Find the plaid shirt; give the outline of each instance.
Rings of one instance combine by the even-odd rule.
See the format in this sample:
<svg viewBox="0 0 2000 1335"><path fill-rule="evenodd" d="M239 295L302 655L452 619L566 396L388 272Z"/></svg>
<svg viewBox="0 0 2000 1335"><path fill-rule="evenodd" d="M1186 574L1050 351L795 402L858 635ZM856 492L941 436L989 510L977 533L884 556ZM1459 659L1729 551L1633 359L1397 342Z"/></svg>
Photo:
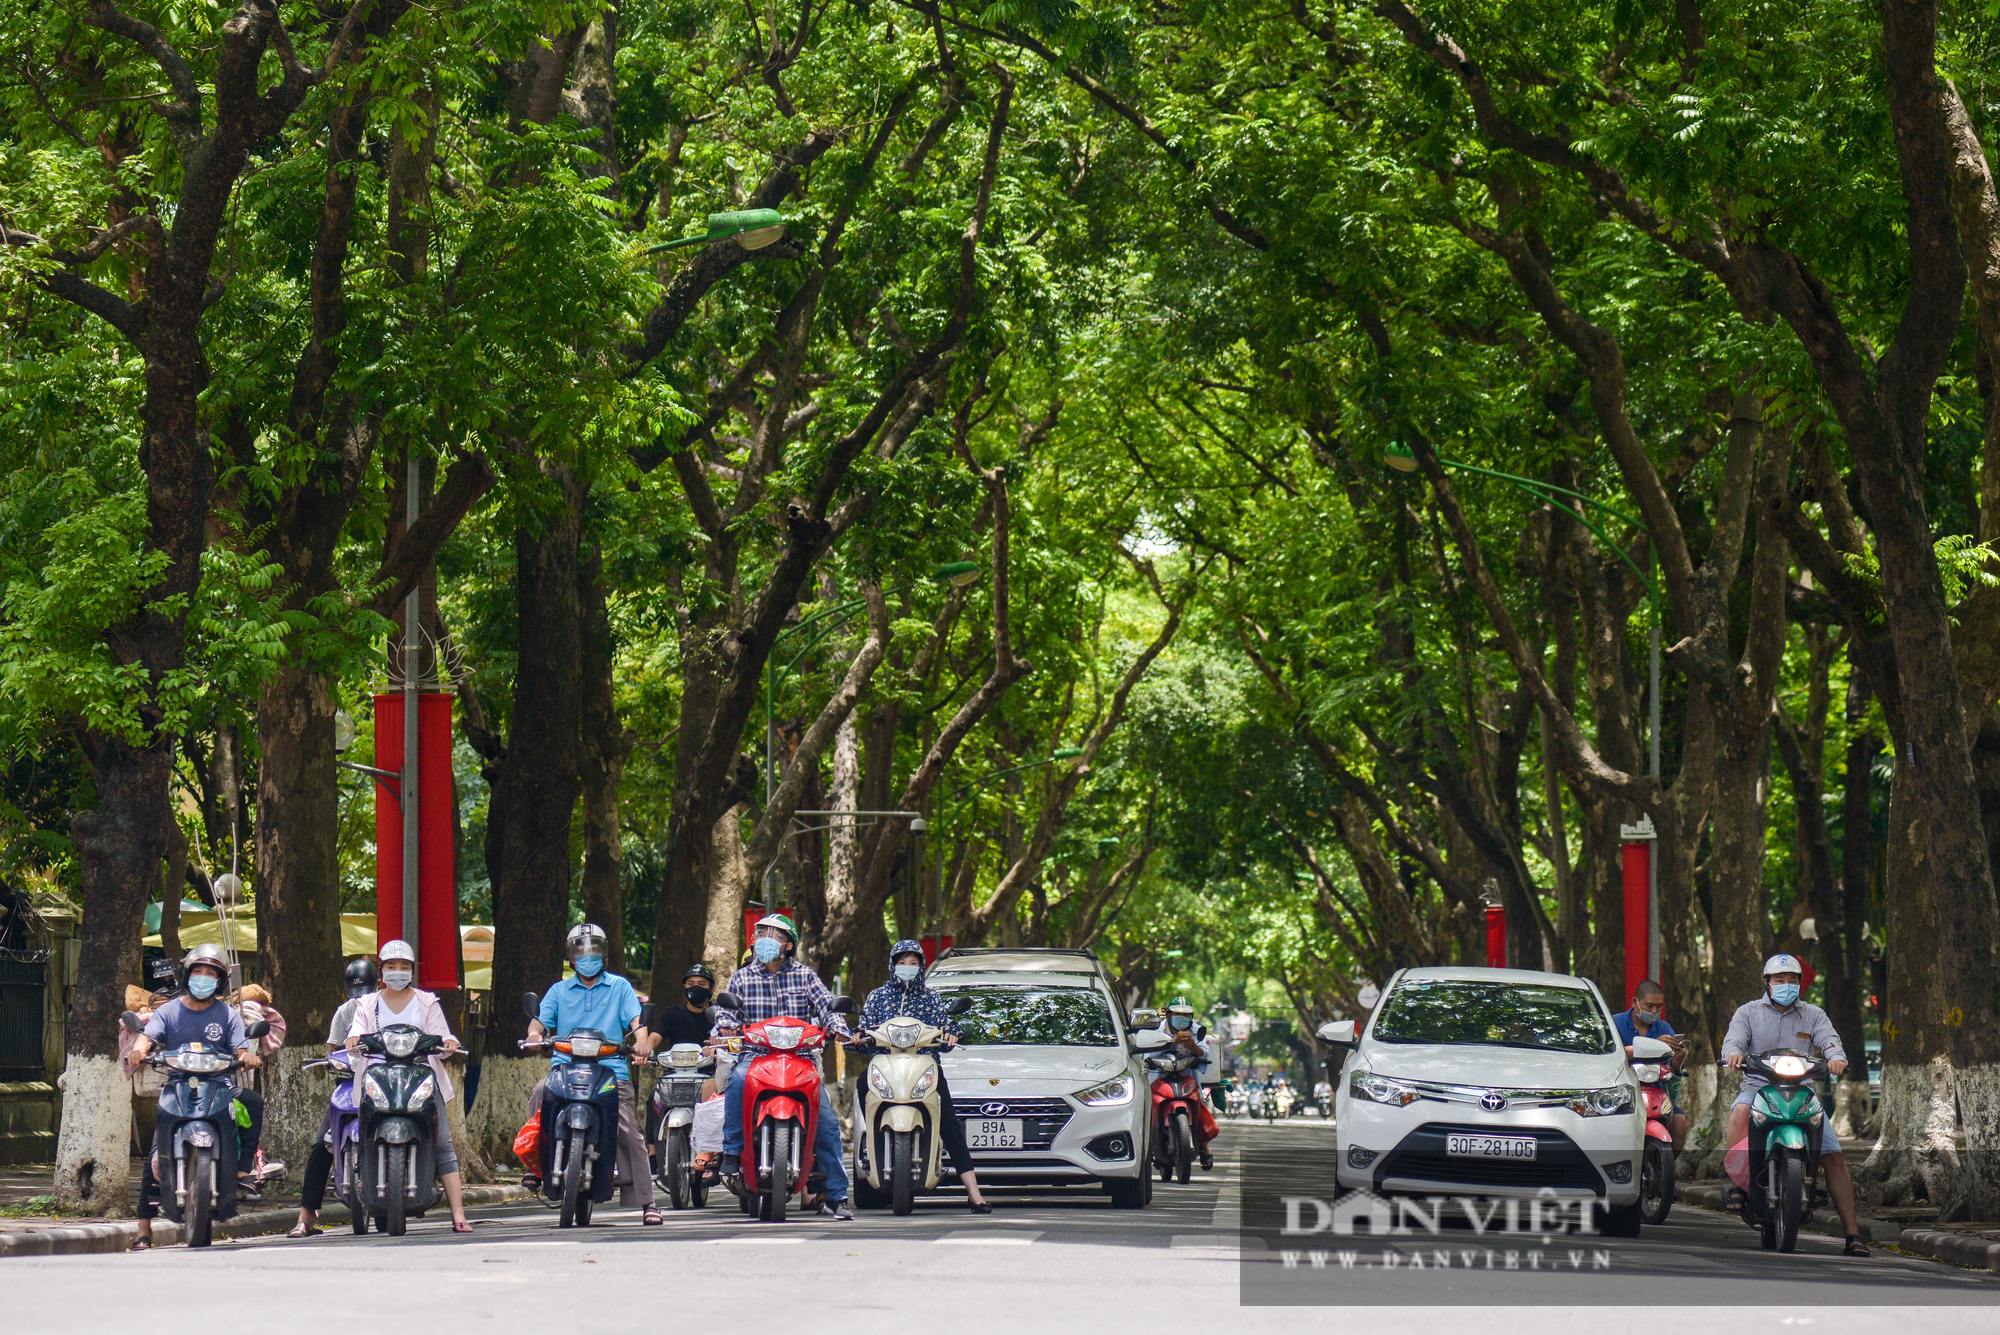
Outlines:
<svg viewBox="0 0 2000 1335"><path fill-rule="evenodd" d="M915 1019L955 1037L960 1035L955 1018L948 1014L941 996L929 988L920 978L907 984L892 980L871 991L864 1004L861 1020L862 1028L874 1029L893 1018L904 1016ZM931 1047L923 1050L935 1053L942 1049Z"/></svg>
<svg viewBox="0 0 2000 1335"><path fill-rule="evenodd" d="M814 971L788 958L775 973L756 963L739 969L731 978L727 988L742 1004L742 1013L715 1007L712 1035L740 1029L744 1023L755 1023L781 1017L792 1017L823 1025L844 1038L849 1032L844 1015L829 1014L827 1008L834 996Z"/></svg>

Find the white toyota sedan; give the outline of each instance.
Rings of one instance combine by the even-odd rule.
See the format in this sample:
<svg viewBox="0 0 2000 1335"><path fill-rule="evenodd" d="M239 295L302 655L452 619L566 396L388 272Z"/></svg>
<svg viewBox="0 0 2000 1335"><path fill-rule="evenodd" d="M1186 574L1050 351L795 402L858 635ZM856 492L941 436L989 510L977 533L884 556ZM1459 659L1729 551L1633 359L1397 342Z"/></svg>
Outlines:
<svg viewBox="0 0 2000 1335"><path fill-rule="evenodd" d="M1615 1236L1637 1235L1644 1112L1642 1095L1602 997L1589 980L1547 972L1430 966L1398 971L1361 1032L1351 1020L1322 1026L1319 1037L1348 1053L1336 1085L1336 1151L1338 1184L1376 1193L1478 1198L1554 1197L1595 1203L1599 1228Z"/></svg>

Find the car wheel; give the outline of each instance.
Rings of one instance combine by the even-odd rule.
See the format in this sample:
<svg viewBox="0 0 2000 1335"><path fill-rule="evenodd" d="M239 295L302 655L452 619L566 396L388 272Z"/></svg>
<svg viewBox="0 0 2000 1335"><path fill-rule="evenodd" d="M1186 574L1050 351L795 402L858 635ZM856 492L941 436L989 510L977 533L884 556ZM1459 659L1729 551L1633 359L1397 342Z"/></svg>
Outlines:
<svg viewBox="0 0 2000 1335"><path fill-rule="evenodd" d="M1606 1236L1620 1238L1635 1238L1640 1235L1642 1220L1642 1203L1637 1199L1629 1205L1619 1207L1599 1206L1599 1231Z"/></svg>
<svg viewBox="0 0 2000 1335"><path fill-rule="evenodd" d="M1113 1207L1119 1209L1143 1209L1150 1195L1151 1177L1149 1173L1143 1173L1133 1179L1108 1179L1106 1185Z"/></svg>

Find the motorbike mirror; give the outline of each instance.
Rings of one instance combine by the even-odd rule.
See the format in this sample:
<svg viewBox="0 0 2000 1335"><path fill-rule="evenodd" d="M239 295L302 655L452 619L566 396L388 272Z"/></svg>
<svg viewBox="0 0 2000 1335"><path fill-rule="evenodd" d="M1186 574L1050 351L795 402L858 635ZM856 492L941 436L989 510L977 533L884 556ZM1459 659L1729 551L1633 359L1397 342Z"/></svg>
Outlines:
<svg viewBox="0 0 2000 1335"><path fill-rule="evenodd" d="M1169 1046L1171 1040L1168 1035L1157 1029L1143 1029L1131 1033L1129 1037L1134 1050L1140 1052L1156 1052Z"/></svg>
<svg viewBox="0 0 2000 1335"><path fill-rule="evenodd" d="M1128 1028L1136 1030L1153 1026L1159 1022L1160 1014L1157 1010L1149 1009L1139 1009L1131 1012L1128 1018Z"/></svg>
<svg viewBox="0 0 2000 1335"><path fill-rule="evenodd" d="M1358 1043L1357 1022L1350 1020L1330 1021L1320 1026L1316 1032L1318 1039L1332 1046L1353 1046Z"/></svg>
<svg viewBox="0 0 2000 1335"><path fill-rule="evenodd" d="M523 994L521 1001L523 1011L530 1018L538 1018L540 1002L539 995L531 990Z"/></svg>
<svg viewBox="0 0 2000 1335"><path fill-rule="evenodd" d="M656 1015L656 1008L652 1002L643 1003L637 1020L637 1024L650 1030L653 1026Z"/></svg>
<svg viewBox="0 0 2000 1335"><path fill-rule="evenodd" d="M245 1026L244 1031L245 1037L252 1040L262 1038L268 1034L270 1027L268 1022L264 1020L257 1020Z"/></svg>
<svg viewBox="0 0 2000 1335"><path fill-rule="evenodd" d="M711 1000L713 1006L719 1009L730 1010L740 1010L742 1003L736 995L726 989L714 994Z"/></svg>
<svg viewBox="0 0 2000 1335"><path fill-rule="evenodd" d="M835 1014L853 1014L856 1010L855 1004L851 997L840 995L833 998L829 1005L829 1012Z"/></svg>
<svg viewBox="0 0 2000 1335"><path fill-rule="evenodd" d="M1637 1035L1631 1045L1632 1053L1632 1061L1636 1063L1655 1063L1665 1061L1672 1057L1673 1051L1669 1045L1657 1039Z"/></svg>
<svg viewBox="0 0 2000 1335"><path fill-rule="evenodd" d="M126 1010L120 1015L120 1024L129 1032L139 1034L143 1032L144 1025L134 1011Z"/></svg>
<svg viewBox="0 0 2000 1335"><path fill-rule="evenodd" d="M967 1013L972 1007L972 999L965 995L958 995L947 1005L947 1013L953 1015L961 1015Z"/></svg>

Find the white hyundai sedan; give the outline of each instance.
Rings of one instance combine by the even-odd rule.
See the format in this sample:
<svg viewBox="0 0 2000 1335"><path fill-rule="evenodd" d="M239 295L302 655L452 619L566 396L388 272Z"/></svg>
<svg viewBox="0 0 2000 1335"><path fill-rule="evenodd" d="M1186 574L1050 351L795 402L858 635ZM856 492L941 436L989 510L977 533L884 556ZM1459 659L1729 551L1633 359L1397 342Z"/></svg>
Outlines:
<svg viewBox="0 0 2000 1335"><path fill-rule="evenodd" d="M1351 1020L1321 1027L1320 1038L1349 1052L1336 1085L1336 1151L1338 1184L1377 1193L1479 1198L1555 1197L1596 1203L1600 1229L1615 1236L1636 1236L1639 1226L1640 1167L1645 1127L1642 1094L1599 991L1585 979L1546 972L1479 968L1406 968L1392 977L1362 1033Z"/></svg>

